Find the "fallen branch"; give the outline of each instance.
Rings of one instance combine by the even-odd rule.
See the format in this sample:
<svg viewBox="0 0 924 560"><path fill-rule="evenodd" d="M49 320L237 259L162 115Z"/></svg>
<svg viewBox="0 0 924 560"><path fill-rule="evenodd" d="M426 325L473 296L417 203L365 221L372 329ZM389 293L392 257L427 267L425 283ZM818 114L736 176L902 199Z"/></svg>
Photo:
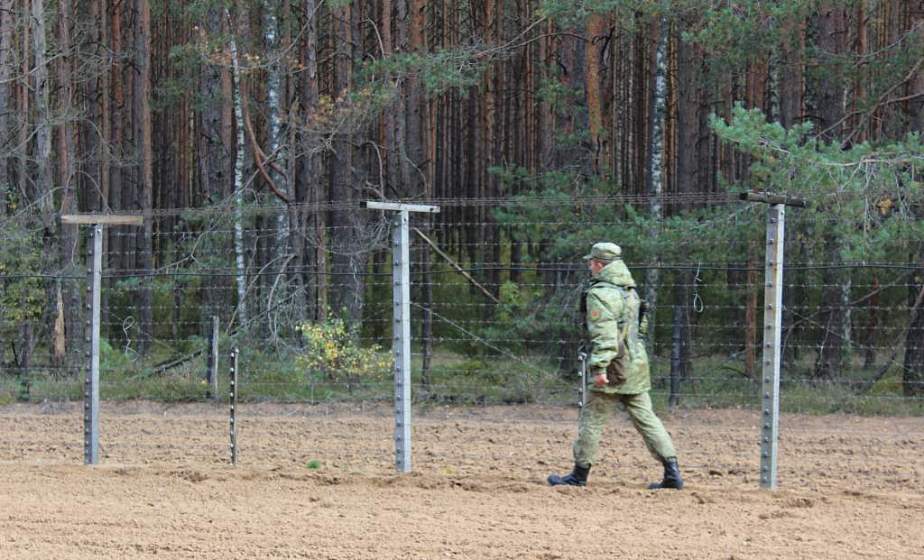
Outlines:
<svg viewBox="0 0 924 560"><path fill-rule="evenodd" d="M492 293L479 283L450 257L445 253L429 238L417 228L413 228L415 232L425 241L442 257L471 283L475 286L490 299L499 305L501 303Z"/></svg>
<svg viewBox="0 0 924 560"><path fill-rule="evenodd" d="M191 353L154 366L153 371L153 375L160 375L171 369L178 367L192 360L201 355L204 351L202 348Z"/></svg>
<svg viewBox="0 0 924 560"><path fill-rule="evenodd" d="M253 149L254 159L260 173L266 181L268 186L275 196L287 204L290 203L290 199L280 191L271 177L265 168L264 160L267 156L258 143L252 126L246 97L244 93L244 79L242 75L240 78L240 102L244 124ZM280 169L276 168L276 171L281 173ZM272 167L272 162L269 163Z"/></svg>

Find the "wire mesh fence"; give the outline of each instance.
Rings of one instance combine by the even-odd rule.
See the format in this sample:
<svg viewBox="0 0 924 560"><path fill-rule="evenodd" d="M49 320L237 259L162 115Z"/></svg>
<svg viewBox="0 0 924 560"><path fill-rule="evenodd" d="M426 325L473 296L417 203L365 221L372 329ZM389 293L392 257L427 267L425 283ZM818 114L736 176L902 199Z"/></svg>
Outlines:
<svg viewBox="0 0 924 560"><path fill-rule="evenodd" d="M764 272L763 211L717 196L671 202L695 207L685 219L646 220L633 208L645 199L590 198L513 203L509 200L444 201L440 215L412 218L411 266L413 398L419 402L472 404L533 403L564 405L577 403L577 352L585 337L578 304L589 275L580 258L594 241L618 242L649 309L653 397L658 407L759 407ZM240 347L239 398L244 401L325 402L392 399L391 350L394 323L389 219L384 213L361 209L358 203L317 207L233 205L225 209L162 211L152 214L150 233L141 228L109 227L105 234L101 330L101 392L104 399L202 400L217 396L208 383L213 317L219 317L219 395L225 395L228 349ZM884 248L853 242L846 251L827 242L824 231L839 225L831 218L795 214L786 234L782 355L782 407L784 411L917 414L924 410L921 295L923 270L919 239L897 236ZM40 255L3 270L4 308L0 330L3 343L0 401L82 400L87 347L87 231L76 231L72 250L53 248L64 256L54 268Z"/></svg>

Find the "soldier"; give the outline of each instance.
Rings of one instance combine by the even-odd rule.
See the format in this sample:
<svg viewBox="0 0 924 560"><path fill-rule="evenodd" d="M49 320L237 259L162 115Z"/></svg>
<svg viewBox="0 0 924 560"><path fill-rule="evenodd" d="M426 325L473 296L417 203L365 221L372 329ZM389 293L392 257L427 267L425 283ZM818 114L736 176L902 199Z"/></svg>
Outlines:
<svg viewBox="0 0 924 560"><path fill-rule="evenodd" d="M589 397L580 414L578 437L573 445L574 467L572 472L563 476L552 474L547 478L550 485L585 486L590 469L596 457L603 427L617 403L622 403L649 450L664 466L663 481L649 485L649 489L671 488L680 490L683 486L671 437L653 411L650 396L650 372L644 337L647 332L647 323L635 283L621 256L621 247L612 243L596 243L585 257L592 277L589 288L582 294L581 308L591 343L590 369L592 384Z"/></svg>

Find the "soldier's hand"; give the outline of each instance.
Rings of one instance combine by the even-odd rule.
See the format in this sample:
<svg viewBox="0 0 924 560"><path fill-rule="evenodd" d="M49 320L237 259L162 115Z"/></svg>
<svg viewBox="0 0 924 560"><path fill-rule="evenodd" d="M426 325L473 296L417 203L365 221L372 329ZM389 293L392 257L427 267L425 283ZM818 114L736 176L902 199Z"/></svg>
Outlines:
<svg viewBox="0 0 924 560"><path fill-rule="evenodd" d="M594 375L593 382L596 387L602 387L608 384L608 378L606 372L602 371Z"/></svg>

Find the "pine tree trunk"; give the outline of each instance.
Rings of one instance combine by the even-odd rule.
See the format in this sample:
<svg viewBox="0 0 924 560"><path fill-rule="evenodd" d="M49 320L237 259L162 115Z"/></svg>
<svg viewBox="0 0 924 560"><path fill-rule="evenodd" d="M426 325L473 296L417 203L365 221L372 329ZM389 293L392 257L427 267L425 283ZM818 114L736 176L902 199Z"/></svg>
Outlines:
<svg viewBox="0 0 924 560"><path fill-rule="evenodd" d="M99 0L104 16L100 23L104 40L101 48L111 53L112 63L103 74L101 97L103 114L103 139L105 143L102 158L103 187L101 205L101 209L121 210L122 173L121 169L122 155L122 109L124 105L123 68L120 61L122 56L121 13L122 3ZM104 280L103 298L107 301L118 281L117 272L123 269L124 239L125 227L110 227L105 230L104 247L105 251L104 266L115 273L111 278ZM102 317L106 317L102 324L109 324L110 305L103 305ZM117 337L115 326L102 332Z"/></svg>
<svg viewBox="0 0 924 560"><path fill-rule="evenodd" d="M409 192L416 196L424 195L432 176L426 174L426 167L429 163L424 161L427 151L424 133L427 125L426 103L422 94L423 85L416 75L411 75L407 81L406 110L407 123L406 128L407 133L406 152L409 168L409 182L406 186ZM409 31L407 52L416 53L425 56L427 51L424 32L426 3L422 0L406 0L410 3Z"/></svg>
<svg viewBox="0 0 924 560"><path fill-rule="evenodd" d="M905 353L903 363L902 383L903 395L907 397L919 397L924 395L924 260L920 260L921 267L917 270L909 287L909 296L917 292L911 307L911 315L905 341ZM921 255L919 251L919 260Z"/></svg>
<svg viewBox="0 0 924 560"><path fill-rule="evenodd" d="M58 47L64 55L57 62L58 94L59 98L58 111L63 118L57 132L57 152L61 198L60 214L79 212L76 201L76 131L70 116L72 112L71 102L75 89L71 75L72 46L71 41L71 31L72 17L70 0L58 0ZM76 367L81 363L84 333L81 297L82 287L73 281L66 281L62 283L64 307L64 330L66 337L66 349L69 366ZM78 243L77 225L63 225L61 229L62 270L69 274L78 275L82 269Z"/></svg>
<svg viewBox="0 0 924 560"><path fill-rule="evenodd" d="M392 163L395 167L392 175L396 182L391 185L400 198L409 197L412 193L410 162L407 149L407 145L410 140L408 133L408 107L407 98L409 90L409 81L405 78L399 91L399 97L395 103L393 123L394 129L393 145L389 146L389 150L392 154ZM405 52L409 46L409 16L408 12L410 0L398 0L395 6L394 26L396 30L393 49Z"/></svg>
<svg viewBox="0 0 924 560"><path fill-rule="evenodd" d="M696 44L684 44L679 47L676 114L677 132L677 175L676 192L681 195L692 195L701 191L700 161L702 154L700 120L702 105L701 101L702 93L701 85L702 63L701 49ZM693 377L690 357L692 344L690 325L691 286L694 277L692 271L678 272L676 278L673 325L674 330L671 368L672 390L672 405L677 403L674 393L680 388L675 386L675 380ZM675 207L679 210L685 209L688 203L682 200Z"/></svg>
<svg viewBox="0 0 924 560"><path fill-rule="evenodd" d="M823 283L822 304L826 312L823 324L819 349L813 376L819 379L831 379L841 374L844 361L844 336L848 316L842 295L845 282L843 271L838 268L841 262L839 239L830 231L824 235L823 256L829 267L824 269L822 276ZM816 111L820 118L818 127L824 140L842 138L845 128L842 119L844 112L843 103L845 86L842 69L835 64L819 75L817 80L812 84ZM845 9L835 2L822 4L815 22L818 35L818 49L827 56L833 58L845 52L847 28Z"/></svg>
<svg viewBox="0 0 924 560"><path fill-rule="evenodd" d="M16 124L18 130L16 154L16 178L20 192L29 200L35 200L35 183L31 181L28 172L28 150L30 135L29 117L31 113L30 103L31 81L31 67L29 63L31 59L31 26L22 24L20 36L20 44L21 60L19 68L19 77L17 85ZM21 0L19 8L22 15L20 19L27 18L30 11L30 0Z"/></svg>
<svg viewBox="0 0 924 560"><path fill-rule="evenodd" d="M843 301L841 287L843 283L843 272L837 267L840 263L839 250L839 245L833 234L825 235L824 253L827 257L826 262L828 266L823 269L822 278L823 287L821 304L825 314L814 371L815 379L831 380L841 374L844 361L844 341L843 336L846 311Z"/></svg>
<svg viewBox="0 0 924 560"><path fill-rule="evenodd" d="M919 241L915 244L919 266L909 287L910 295L916 290L917 294L912 307L911 319L905 341L905 350L903 374L903 395L919 397L924 395L924 248ZM908 129L913 132L924 133L924 96L919 96L908 104ZM908 3L909 23L917 30L918 40L924 44L924 6L921 2ZM924 71L918 71L909 84L910 93L919 94L924 91ZM917 170L914 179L921 181L921 172Z"/></svg>
<svg viewBox="0 0 924 560"><path fill-rule="evenodd" d="M681 400L681 382L692 374L688 367L689 357L689 311L690 289L687 285L693 275L686 271L677 271L675 275L674 300L672 322L672 343L670 373L670 384L668 404L672 409L679 405Z"/></svg>
<svg viewBox="0 0 924 560"><path fill-rule="evenodd" d="M232 123L230 75L225 67L205 59L200 76L200 90L203 102L199 114L198 149L199 179L201 190L199 197L207 207L225 200L230 192L233 179L234 155L232 144ZM227 324L227 315L220 312L228 298L224 293L228 287L227 277L206 277L200 283L201 299L203 303L200 307L200 327L202 336L210 336L212 315L222 317L222 324ZM207 13L204 25L208 38L217 39L226 31L222 9L212 6Z"/></svg>
<svg viewBox="0 0 924 560"><path fill-rule="evenodd" d="M11 79L12 43L12 30L15 23L12 11L13 7L13 0L0 0L0 147L5 147L10 144L11 130L10 121L10 113L12 109L9 102L13 99L14 85ZM7 194L13 187L8 171L8 162L5 153L0 153L0 215L5 215L7 210Z"/></svg>
<svg viewBox="0 0 924 560"><path fill-rule="evenodd" d="M845 98L844 71L836 57L846 52L847 18L844 6L836 2L824 2L819 9L815 22L817 29L817 47L825 57L820 62L827 65L823 72L816 73L817 79L813 84L815 103L815 109L820 121L818 128L825 140L842 139L845 128L842 118L844 114L843 102Z"/></svg>
<svg viewBox="0 0 924 560"><path fill-rule="evenodd" d="M383 136L385 150L386 186L385 192L381 193L385 198L394 197L401 198L404 192L401 183L399 164L400 152L397 138L401 130L395 120L401 116L400 110L396 107L404 101L399 94L392 105L383 112ZM383 0L381 5L382 15L381 25L382 55L384 59L394 54L394 40L392 31L393 23L392 15L394 7L391 0Z"/></svg>
<svg viewBox="0 0 924 560"><path fill-rule="evenodd" d="M500 184L497 176L489 169L502 162L502 145L500 138L498 108L502 88L503 64L494 64L486 71L484 80L485 88L483 102L483 156L480 160L482 192L480 198L500 198ZM485 276L488 287L495 297L499 296L500 278L499 266L501 242L498 229L492 214L484 207L479 208L479 221L485 225L481 228L480 239L484 250L481 256L481 263L491 263ZM485 33L488 44L500 44L502 39L502 24L504 16L504 4L499 0L486 0L485 5ZM494 310L490 307L485 307L485 320L489 320Z"/></svg>
<svg viewBox="0 0 924 560"><path fill-rule="evenodd" d="M82 147L86 160L84 173L89 183L83 191L87 193L88 202L87 206L90 211L99 212L108 202L109 185L108 168L108 149L105 149L110 137L110 120L109 109L110 97L107 86L108 74L107 70L101 69L100 74L87 80L84 87L84 93L88 110L87 121L82 128ZM106 53L109 45L106 28L108 17L104 0L92 0L90 12L82 19L81 24L88 29L89 39L95 47L93 54L101 59Z"/></svg>
<svg viewBox="0 0 924 560"><path fill-rule="evenodd" d="M803 67L803 53L805 46L805 34L804 23L794 17L786 19L783 24L783 32L781 50L780 83L780 118L783 126L789 128L801 122L803 114L803 92L804 88Z"/></svg>
<svg viewBox="0 0 924 560"><path fill-rule="evenodd" d="M757 366L759 326L758 300L760 288L758 271L760 260L760 245L755 239L747 244L747 279L746 286L747 294L745 316L745 375L752 379L757 379ZM768 80L768 58L760 54L753 57L748 66L746 81L746 103L748 109L759 109L767 113L766 93ZM735 154L740 161L740 172L737 177L746 184L750 177L750 157L743 154Z"/></svg>
<svg viewBox="0 0 924 560"><path fill-rule="evenodd" d="M111 81L111 128L109 140L110 151L114 156L110 170L110 185L109 198L106 202L111 209L124 210L122 189L123 180L122 166L124 149L123 142L123 112L125 105L124 70L121 62L123 54L122 27L122 2L112 2L112 6L110 38L113 61L110 71ZM117 270L128 268L126 263L127 245L124 234L127 228L121 227L109 228L110 267ZM110 94L106 91L104 97Z"/></svg>
<svg viewBox="0 0 924 560"><path fill-rule="evenodd" d="M135 49L135 76L133 93L136 118L136 141L139 145L140 165L140 188L142 212L144 217L141 252L141 268L146 277L142 282L141 293L140 328L139 351L145 353L153 342L154 337L153 322L153 298L150 274L154 269L153 252L153 171L152 116L150 103L152 91L151 74L151 17L149 0L135 0L136 18Z"/></svg>
<svg viewBox="0 0 924 560"><path fill-rule="evenodd" d="M805 81L804 74L805 20L791 15L782 22L778 87L780 122L787 129L801 123L804 117ZM783 320L784 340L793 342L782 348L784 361L795 361L799 355L798 334L802 330L798 327L793 313L784 313ZM805 298L805 291L791 286L784 287L784 300L795 306L799 306L799 301ZM799 237L797 228L787 226L785 235L787 247L795 246ZM804 270L795 270L788 273L795 284L806 284L808 271Z"/></svg>
<svg viewBox="0 0 924 560"><path fill-rule="evenodd" d="M875 366L877 355L877 345L879 322L879 315L878 311L880 304L880 300L878 275L874 274L872 281L871 288L873 294L867 301L867 310L866 335L864 339L864 350L863 352L864 360L863 369L869 369Z"/></svg>
<svg viewBox="0 0 924 560"><path fill-rule="evenodd" d="M555 128L555 120L551 104L547 96L542 96L537 117L536 150L539 164L544 166L552 164L552 150L554 145L553 139ZM538 79L541 84L550 79L550 74L554 64L552 44L554 40L551 36L554 29L553 24L550 20L545 30L548 37L539 40L539 74Z"/></svg>
<svg viewBox="0 0 924 560"><path fill-rule="evenodd" d="M607 162L601 161L603 153L603 105L602 101L600 71L602 65L600 53L602 40L606 31L606 21L603 15L594 13L587 18L587 40L585 44L586 72L585 72L587 104L591 146L593 151L592 158L592 171L597 174Z"/></svg>
<svg viewBox="0 0 924 560"><path fill-rule="evenodd" d="M436 123L432 120L435 113L435 101L426 102L421 94L422 84L415 78L410 84L408 100L408 137L410 141L409 156L420 172L416 174L415 187L414 191L427 200L432 198L436 171L435 149L436 131ZM433 297L431 252L429 246L421 246L418 266L420 271L423 312L421 331L421 345L422 355L421 380L425 387L429 387L431 379L433 317L432 313ZM426 56L428 48L425 33L426 18L424 13L427 3L422 0L411 0L410 51ZM426 216L421 226L426 235L431 236L431 220Z"/></svg>
<svg viewBox="0 0 924 560"><path fill-rule="evenodd" d="M924 96L920 95L924 90L924 70L919 70L908 84L908 95L916 94L917 96L909 101L907 105L907 110L909 117L909 130L924 134ZM916 3L909 3L909 19L912 26L917 29L917 39L919 44L924 43L924 3L919 1ZM911 8L912 4L917 7Z"/></svg>
<svg viewBox="0 0 924 560"><path fill-rule="evenodd" d="M332 312L347 318L351 331L356 333L360 325L363 296L363 275L365 256L360 249L361 215L349 208L355 197L353 181L353 132L347 131L338 134L334 141L333 161L330 170L330 199L333 204L331 215L333 291L331 301ZM345 98L352 89L353 53L351 43L354 14L350 5L333 9L333 21L332 37L336 54L335 69L335 99Z"/></svg>
<svg viewBox="0 0 924 560"><path fill-rule="evenodd" d="M328 238L326 223L326 212L318 209L310 214L303 212L298 232L303 232L301 239L308 239L307 231L309 215L312 219L314 243L313 263L315 270L313 281L315 292L313 303L315 320L324 320L328 314L329 284L327 270ZM317 2L313 0L305 0L303 6L305 21L304 43L302 53L302 62L304 66L302 86L302 103L307 123L317 108L319 95L318 90L318 62ZM320 178L322 175L316 148L308 137L304 141L305 153L302 159L302 184L307 190L299 199L318 205L329 200ZM306 243L301 241L302 262L307 258Z"/></svg>

